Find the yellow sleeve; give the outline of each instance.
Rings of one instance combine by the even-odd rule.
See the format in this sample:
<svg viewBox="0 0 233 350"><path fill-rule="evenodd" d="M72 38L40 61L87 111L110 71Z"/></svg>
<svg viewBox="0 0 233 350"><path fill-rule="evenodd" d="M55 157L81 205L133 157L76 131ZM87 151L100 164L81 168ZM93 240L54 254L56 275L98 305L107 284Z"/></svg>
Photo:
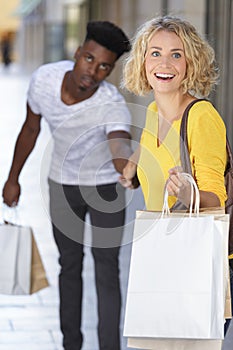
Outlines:
<svg viewBox="0 0 233 350"><path fill-rule="evenodd" d="M206 101L202 101L194 105L189 112L188 125L188 142L191 162L193 169L193 173L198 185L198 188L201 190L215 193L218 197L223 207L227 198L224 182L224 173L226 165L227 154L226 153L226 129L222 119L212 104Z"/></svg>

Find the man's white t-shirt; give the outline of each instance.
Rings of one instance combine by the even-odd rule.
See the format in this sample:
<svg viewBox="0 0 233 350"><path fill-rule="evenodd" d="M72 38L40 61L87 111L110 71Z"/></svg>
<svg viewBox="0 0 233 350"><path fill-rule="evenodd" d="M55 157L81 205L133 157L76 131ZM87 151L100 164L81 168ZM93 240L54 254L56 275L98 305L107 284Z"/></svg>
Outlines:
<svg viewBox="0 0 233 350"><path fill-rule="evenodd" d="M54 143L49 175L50 179L58 183L74 185L83 185L92 186L117 182L119 175L115 169L112 160L112 156L108 145L107 136L109 132L124 130L122 131L130 132L131 117L124 99L115 86L105 81L102 82L96 92L88 99L73 105L67 105L62 102L61 97L61 87L64 76L66 72L73 69L74 62L70 61L61 61L59 62L46 64L40 67L33 73L28 92L28 103L33 113L40 115L48 122Z"/></svg>

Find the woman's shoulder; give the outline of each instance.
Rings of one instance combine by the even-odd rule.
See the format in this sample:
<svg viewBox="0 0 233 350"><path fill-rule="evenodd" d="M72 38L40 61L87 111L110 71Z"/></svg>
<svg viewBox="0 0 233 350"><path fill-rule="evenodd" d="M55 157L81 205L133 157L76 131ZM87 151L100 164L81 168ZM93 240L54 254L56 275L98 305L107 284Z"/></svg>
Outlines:
<svg viewBox="0 0 233 350"><path fill-rule="evenodd" d="M217 149L217 148L222 149L223 141L226 137L226 129L225 124L219 113L212 103L207 101L201 101L194 104L190 110L189 113L187 128L188 140L188 144L202 152L204 148L209 146L215 144L214 148Z"/></svg>
<svg viewBox="0 0 233 350"><path fill-rule="evenodd" d="M189 112L189 116L188 120L190 124L194 126L205 127L214 123L217 127L217 125L220 127L225 127L224 121L223 120L220 114L211 101L205 100L201 100L197 102L196 102L191 108Z"/></svg>

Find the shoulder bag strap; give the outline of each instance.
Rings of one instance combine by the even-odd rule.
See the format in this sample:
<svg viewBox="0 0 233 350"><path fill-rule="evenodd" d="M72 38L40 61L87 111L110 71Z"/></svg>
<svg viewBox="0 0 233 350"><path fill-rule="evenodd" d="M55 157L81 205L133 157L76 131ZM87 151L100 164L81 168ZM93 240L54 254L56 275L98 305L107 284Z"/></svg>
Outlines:
<svg viewBox="0 0 233 350"><path fill-rule="evenodd" d="M192 175L192 169L190 159L190 155L188 149L188 136L187 131L188 121L188 117L189 111L194 104L199 102L200 101L207 101L211 103L211 102L205 99L198 99L193 101L186 107L186 108L183 114L181 123L180 132L180 153L181 165L183 169L183 171ZM232 179L233 177L233 157L230 145L227 137L226 140L226 144L228 161L225 173L225 181L226 179L226 174L230 175ZM178 200L174 205L172 209L176 210L180 209L182 205ZM232 199L228 197L228 199L226 203L226 207L228 207L228 203L229 203L229 207L233 207ZM230 185L226 184L228 195L229 193L229 189ZM232 181L229 182L232 183ZM233 242L232 245L233 247Z"/></svg>
<svg viewBox="0 0 233 350"><path fill-rule="evenodd" d="M188 136L187 131L188 119L188 115L189 111L194 104L200 101L207 101L211 103L211 102L205 99L199 99L192 101L186 108L182 117L181 125L180 130L180 153L181 165L184 171L190 174L192 174L192 170L190 161L190 157L188 149ZM233 172L233 156L230 144L226 135L226 142L227 156L228 160L227 161L226 172L230 170L232 174Z"/></svg>
<svg viewBox="0 0 233 350"><path fill-rule="evenodd" d="M229 169L231 169L231 172L233 172L233 156L230 144L228 140L228 137L226 140L226 145L228 158L228 162L226 172Z"/></svg>
<svg viewBox="0 0 233 350"><path fill-rule="evenodd" d="M192 170L188 148L187 126L188 122L188 115L189 111L194 104L202 100L200 99L191 102L186 108L183 114L180 129L180 156L181 164L183 171L191 175L192 175ZM185 205L178 200L177 200L175 204L172 206L171 211L187 210L185 209L187 209Z"/></svg>
<svg viewBox="0 0 233 350"><path fill-rule="evenodd" d="M182 117L181 125L180 130L180 153L181 165L183 169L183 171L188 173L192 175L192 169L190 161L190 157L188 149L188 138L187 131L188 119L188 115L189 111L194 104L200 101L208 101L205 99L198 99L193 101L186 107L186 108Z"/></svg>

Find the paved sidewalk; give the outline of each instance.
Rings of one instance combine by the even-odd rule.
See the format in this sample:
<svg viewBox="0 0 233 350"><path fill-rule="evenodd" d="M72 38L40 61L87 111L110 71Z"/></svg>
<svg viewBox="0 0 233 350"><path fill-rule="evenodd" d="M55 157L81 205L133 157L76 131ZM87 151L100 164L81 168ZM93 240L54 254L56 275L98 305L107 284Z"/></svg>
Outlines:
<svg viewBox="0 0 233 350"><path fill-rule="evenodd" d="M20 223L32 226L46 270L50 285L51 286L31 296L8 296L0 295L0 350L62 350L61 335L59 328L58 301L57 276L59 270L57 260L58 256L57 249L53 240L49 217L47 212L48 202L47 174L51 148L48 144L50 140L50 134L46 124L42 124L41 134L34 150L23 169L20 179L22 187L22 192L18 214ZM16 137L24 121L26 106L26 93L30 77L21 74L17 67L11 67L9 71L5 71L0 67L0 186L1 190L8 173ZM83 350L98 350L96 328L97 320L95 287L94 289L93 259L87 246L84 264L84 290L83 319L84 343ZM122 310L122 321L123 319L126 291L130 254L130 245L123 245L120 258L123 305ZM223 350L233 350L233 323L231 323L229 331L224 343ZM133 192L137 198L136 202L139 208L143 206L139 190ZM136 208L131 208L128 212L128 222L131 222ZM130 240L133 225L129 225L126 234L126 241ZM122 336L122 350L127 350L126 341Z"/></svg>

